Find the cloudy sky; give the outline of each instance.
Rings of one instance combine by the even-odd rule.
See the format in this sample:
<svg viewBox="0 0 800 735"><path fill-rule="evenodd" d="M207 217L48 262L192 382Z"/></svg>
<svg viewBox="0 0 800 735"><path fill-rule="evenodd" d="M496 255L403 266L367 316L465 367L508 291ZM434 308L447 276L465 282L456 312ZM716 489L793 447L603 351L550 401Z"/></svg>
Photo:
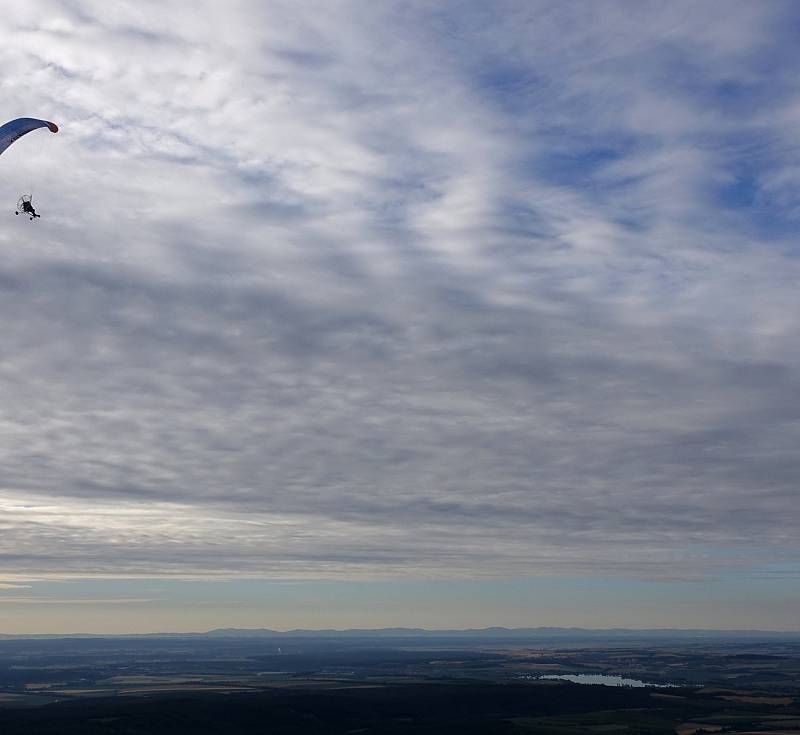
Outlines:
<svg viewBox="0 0 800 735"><path fill-rule="evenodd" d="M0 249L0 632L182 630L216 627L550 625L798 628L800 429L800 81L799 8L794 2L597 2L326 0L118 2L0 0L2 120L31 115L56 121L62 132L35 131L0 158ZM33 223L12 213L18 194L31 191L42 218Z"/></svg>

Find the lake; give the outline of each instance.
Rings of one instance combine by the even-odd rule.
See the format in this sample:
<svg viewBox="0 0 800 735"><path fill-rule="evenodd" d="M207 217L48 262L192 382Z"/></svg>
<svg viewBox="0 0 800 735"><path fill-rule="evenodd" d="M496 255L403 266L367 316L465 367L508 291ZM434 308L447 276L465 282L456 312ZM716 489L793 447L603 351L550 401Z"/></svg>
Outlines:
<svg viewBox="0 0 800 735"><path fill-rule="evenodd" d="M593 674L567 674L563 675L543 675L535 678L547 680L559 680L568 681L581 684L591 684L622 687L645 687L668 688L679 686L674 684L660 684L644 682L640 680L611 675Z"/></svg>

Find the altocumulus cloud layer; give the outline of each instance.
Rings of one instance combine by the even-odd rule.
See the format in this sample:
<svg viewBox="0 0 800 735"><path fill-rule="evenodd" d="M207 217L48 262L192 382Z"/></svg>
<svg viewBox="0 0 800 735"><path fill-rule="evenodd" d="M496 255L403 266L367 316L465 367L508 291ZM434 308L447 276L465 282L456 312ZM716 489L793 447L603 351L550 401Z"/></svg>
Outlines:
<svg viewBox="0 0 800 735"><path fill-rule="evenodd" d="M42 221L7 217L0 233L0 556L4 578L112 575L355 577L605 574L651 578L797 569L800 349L797 230L800 220L800 52L792 34L800 12L793 3L269 2L3 2L3 119L29 114L59 122L59 136L32 135L2 155L0 193L9 206L32 184Z"/></svg>

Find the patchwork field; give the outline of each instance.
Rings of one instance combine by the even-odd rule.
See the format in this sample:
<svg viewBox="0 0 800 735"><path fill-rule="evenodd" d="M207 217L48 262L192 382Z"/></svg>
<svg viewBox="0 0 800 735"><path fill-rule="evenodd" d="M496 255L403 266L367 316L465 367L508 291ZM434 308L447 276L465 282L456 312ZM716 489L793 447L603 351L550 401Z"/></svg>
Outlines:
<svg viewBox="0 0 800 735"><path fill-rule="evenodd" d="M800 642L713 643L708 641L665 645L549 646L524 642L475 641L469 646L442 641L398 640L280 640L237 639L222 641L169 639L140 641L110 640L0 643L0 731L5 735L181 735L268 733L272 735L447 733L526 735L574 735L581 733L632 735L699 735L706 733L800 735ZM627 686L588 685L538 677L565 673L580 681L626 682Z"/></svg>

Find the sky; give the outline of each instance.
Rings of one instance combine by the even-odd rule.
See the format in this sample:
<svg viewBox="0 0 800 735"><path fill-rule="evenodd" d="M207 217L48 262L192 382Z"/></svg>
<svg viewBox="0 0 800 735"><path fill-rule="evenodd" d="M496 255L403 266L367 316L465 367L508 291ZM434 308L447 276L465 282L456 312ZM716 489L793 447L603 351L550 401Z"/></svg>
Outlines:
<svg viewBox="0 0 800 735"><path fill-rule="evenodd" d="M800 395L800 45L800 7L792 1L616 2L349 0L184 1L0 0L0 105L3 121L25 116L54 120L61 132L34 131L0 156L0 201L6 202L0 244L0 632L143 632L243 628L530 625L800 629ZM12 215L18 195L32 192L41 220Z"/></svg>

